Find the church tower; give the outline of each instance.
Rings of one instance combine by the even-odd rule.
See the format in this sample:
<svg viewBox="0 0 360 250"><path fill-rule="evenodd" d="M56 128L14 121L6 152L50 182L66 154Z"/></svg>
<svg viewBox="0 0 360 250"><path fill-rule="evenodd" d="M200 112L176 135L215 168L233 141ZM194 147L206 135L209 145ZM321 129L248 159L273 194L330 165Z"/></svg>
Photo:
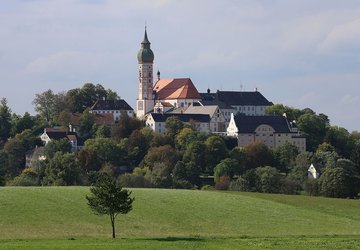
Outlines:
<svg viewBox="0 0 360 250"><path fill-rule="evenodd" d="M144 38L141 44L141 47L139 51L137 56L138 60L138 94L137 103L136 114L139 119L143 119L146 113L152 111L154 107L153 84L153 68L154 54L150 47L150 43L147 36L146 26L145 31Z"/></svg>

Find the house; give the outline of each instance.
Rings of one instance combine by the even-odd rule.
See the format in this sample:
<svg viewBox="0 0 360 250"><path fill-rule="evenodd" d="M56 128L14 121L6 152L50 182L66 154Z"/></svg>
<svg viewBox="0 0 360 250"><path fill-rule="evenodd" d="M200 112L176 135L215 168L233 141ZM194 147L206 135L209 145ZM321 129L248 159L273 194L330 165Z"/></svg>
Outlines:
<svg viewBox="0 0 360 250"><path fill-rule="evenodd" d="M101 125L105 125L112 126L115 124L114 117L112 113L95 113L95 124L100 126ZM80 119L82 115L82 113L69 113L69 131L74 132L78 131L80 123Z"/></svg>
<svg viewBox="0 0 360 250"><path fill-rule="evenodd" d="M262 142L270 148L275 149L282 145L286 143L290 143L298 147L300 152L306 152L306 138L300 135L300 131L296 128L291 126L287 120L287 118L283 116L257 116L235 115L231 114L231 118L227 130L227 135L238 138L238 146L243 147L251 143L256 142Z"/></svg>
<svg viewBox="0 0 360 250"><path fill-rule="evenodd" d="M202 103L194 103L188 107L184 112L184 114L204 114L209 115L210 119L210 131L213 133L225 133L226 131L226 123L224 115L221 111L218 105L212 105L204 106L200 104Z"/></svg>
<svg viewBox="0 0 360 250"><path fill-rule="evenodd" d="M201 103L206 106L208 102L209 103L215 104L220 106L223 113L227 122L231 121L230 120L231 113L238 114L248 115L253 116L261 116L265 115L265 110L267 106L271 106L274 104L267 100L257 89L253 92L249 91L219 91L219 90L215 93L211 93L209 88L207 93L200 93L202 99Z"/></svg>
<svg viewBox="0 0 360 250"><path fill-rule="evenodd" d="M82 141L75 132L70 132L61 128L45 128L43 133L40 137L44 144L45 145L51 141L53 140L57 140L64 139L64 138L68 139L72 147L72 152L75 152L80 150L84 145Z"/></svg>
<svg viewBox="0 0 360 250"><path fill-rule="evenodd" d="M315 179L319 178L320 175L319 172L318 172L313 164L311 164L308 170L308 178L311 179Z"/></svg>
<svg viewBox="0 0 360 250"><path fill-rule="evenodd" d="M102 114L100 115L108 114L112 114L113 118L116 124L121 118L122 114L126 113L129 117L134 115L134 111L133 109L125 100L121 99L117 99L115 100L97 100L94 105L90 108L91 110L90 112L94 114Z"/></svg>
<svg viewBox="0 0 360 250"><path fill-rule="evenodd" d="M150 128L154 131L163 134L166 132L165 124L167 119L171 117L176 117L181 121L185 123L191 123L195 124L197 131L204 132L210 132L210 123L211 119L209 115L205 114L197 114L165 113L150 113L147 117L146 122L146 126Z"/></svg>

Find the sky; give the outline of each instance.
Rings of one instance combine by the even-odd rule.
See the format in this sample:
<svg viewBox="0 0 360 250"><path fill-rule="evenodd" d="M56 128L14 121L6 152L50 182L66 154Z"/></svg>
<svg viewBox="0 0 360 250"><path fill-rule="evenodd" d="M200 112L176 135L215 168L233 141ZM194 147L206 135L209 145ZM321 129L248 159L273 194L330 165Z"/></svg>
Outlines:
<svg viewBox="0 0 360 250"><path fill-rule="evenodd" d="M21 115L25 112L35 113L32 102L36 94L50 89L57 92L81 87L86 82L98 83L115 91L134 108L137 91L137 55L146 24L151 47L155 55L154 70L160 70L162 78L173 78L190 77L200 93L210 88L212 92L217 90L252 91L256 88L270 101L297 108L309 108L329 116L331 124L346 128L349 132L360 129L360 0L354 0L195 0L44 0L0 0L0 98L5 97L12 111Z"/></svg>

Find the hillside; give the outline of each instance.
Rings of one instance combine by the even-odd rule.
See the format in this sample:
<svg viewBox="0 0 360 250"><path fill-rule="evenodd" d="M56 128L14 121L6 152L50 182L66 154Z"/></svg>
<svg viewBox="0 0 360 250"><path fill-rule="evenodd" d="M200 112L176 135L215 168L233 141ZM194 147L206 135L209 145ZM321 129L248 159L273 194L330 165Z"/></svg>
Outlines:
<svg viewBox="0 0 360 250"><path fill-rule="evenodd" d="M242 238L253 237L257 238L266 237L301 237L305 236L322 237L338 235L348 237L360 235L360 202L356 200L347 200L318 198L302 196L269 195L265 194L178 190L140 189L133 189L133 195L135 199L133 211L127 215L118 217L117 224L118 237L134 239L142 238L147 239L172 237L183 238ZM87 187L45 187L23 188L0 188L0 241L31 239L43 239L94 238L110 238L110 226L108 218L94 215L87 206L85 196L89 191Z"/></svg>

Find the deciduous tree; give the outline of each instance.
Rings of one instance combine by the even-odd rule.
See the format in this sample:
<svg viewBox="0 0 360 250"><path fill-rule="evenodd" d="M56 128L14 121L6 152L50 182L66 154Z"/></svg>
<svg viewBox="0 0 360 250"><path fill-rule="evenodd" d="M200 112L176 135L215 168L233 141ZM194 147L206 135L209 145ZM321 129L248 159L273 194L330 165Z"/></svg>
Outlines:
<svg viewBox="0 0 360 250"><path fill-rule="evenodd" d="M96 185L90 188L91 195L87 196L86 197L89 206L94 213L98 215L109 215L111 221L112 231L112 238L116 238L115 231L115 220L119 214L126 214L132 210L132 204L134 200L131 196L131 192L127 190L116 184L115 180L108 177L103 177L98 181Z"/></svg>

